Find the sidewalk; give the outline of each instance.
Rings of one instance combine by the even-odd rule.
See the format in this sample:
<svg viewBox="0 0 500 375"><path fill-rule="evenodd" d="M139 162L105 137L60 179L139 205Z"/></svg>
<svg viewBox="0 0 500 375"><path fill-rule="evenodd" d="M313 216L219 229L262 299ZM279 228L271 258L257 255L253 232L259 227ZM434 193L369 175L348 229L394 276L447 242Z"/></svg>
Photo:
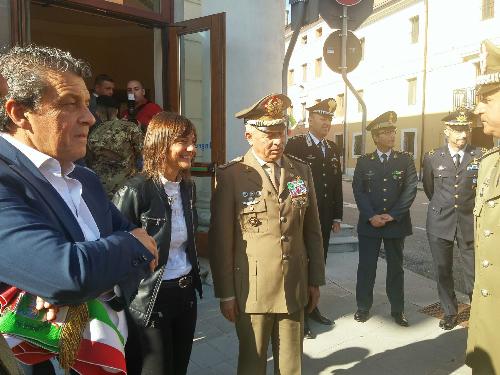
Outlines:
<svg viewBox="0 0 500 375"><path fill-rule="evenodd" d="M446 374L463 375L471 375L471 370L463 364L467 334L467 330L459 326L450 331L445 331L439 328L437 319L418 312L421 308L438 301L435 283L406 269L405 274L405 282L406 314L410 322L410 327L404 328L395 324L390 316L390 309L385 292L385 281L386 267L385 260L379 260L376 284L374 292L374 305L371 311L371 318L365 323L358 323L352 318L356 309L355 294L356 273L358 253L329 253L327 264L327 285L321 288L320 310L323 314L336 320L336 324L332 329L312 322L310 327L317 336L315 340L304 340L303 375L325 374L422 375L442 375ZM188 374L236 375L238 342L233 325L224 319L219 311L219 303L213 296L213 291L210 286L204 285L204 298L200 301L198 309L198 321ZM270 353L267 374L273 374L272 356ZM459 300L466 301L465 295L458 295Z"/></svg>

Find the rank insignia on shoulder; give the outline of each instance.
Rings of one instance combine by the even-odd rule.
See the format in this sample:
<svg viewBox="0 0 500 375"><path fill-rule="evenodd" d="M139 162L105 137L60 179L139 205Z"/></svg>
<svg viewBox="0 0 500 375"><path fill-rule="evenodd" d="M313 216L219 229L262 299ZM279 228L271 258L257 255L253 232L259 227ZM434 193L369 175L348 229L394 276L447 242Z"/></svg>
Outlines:
<svg viewBox="0 0 500 375"><path fill-rule="evenodd" d="M313 160L317 158L313 155L308 155L307 154L306 159L310 159Z"/></svg>
<svg viewBox="0 0 500 375"><path fill-rule="evenodd" d="M294 155L290 154L287 154L285 155L292 159L299 162L306 164L308 164L307 162L301 159Z"/></svg>
<svg viewBox="0 0 500 375"><path fill-rule="evenodd" d="M223 169L224 169L230 166L242 161L243 160L243 156L240 156L226 163L219 166L218 168Z"/></svg>
<svg viewBox="0 0 500 375"><path fill-rule="evenodd" d="M434 155L435 151L434 148L432 151L431 149L428 153L429 157L430 156Z"/></svg>

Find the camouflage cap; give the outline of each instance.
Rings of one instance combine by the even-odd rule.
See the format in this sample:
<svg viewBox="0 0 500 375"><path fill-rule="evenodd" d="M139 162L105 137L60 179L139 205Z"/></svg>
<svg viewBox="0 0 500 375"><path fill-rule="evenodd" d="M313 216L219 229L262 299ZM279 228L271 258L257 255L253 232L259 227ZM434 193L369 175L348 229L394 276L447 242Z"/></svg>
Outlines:
<svg viewBox="0 0 500 375"><path fill-rule="evenodd" d="M288 119L286 111L291 105L291 100L286 95L280 94L270 94L261 99L250 107L235 114L235 117L239 119L243 118L245 123L252 126L265 128L280 125L286 124Z"/></svg>
<svg viewBox="0 0 500 375"><path fill-rule="evenodd" d="M307 108L306 108L309 112L313 113L317 113L321 115L330 116L334 116L334 113L337 106L336 101L332 98L328 98L319 102L314 105Z"/></svg>
<svg viewBox="0 0 500 375"><path fill-rule="evenodd" d="M397 114L393 111L387 111L379 116L367 125L366 130L371 131L380 130L378 129L396 128L395 124L397 120Z"/></svg>
<svg viewBox="0 0 500 375"><path fill-rule="evenodd" d="M481 43L480 56L480 74L476 79L476 85L478 94L482 94L482 95L495 90L500 89L500 48L496 46L489 40L485 40Z"/></svg>
<svg viewBox="0 0 500 375"><path fill-rule="evenodd" d="M442 118L441 121L443 121L445 125L452 126L468 126L472 125L473 121L473 113L470 111L466 109L461 109L456 111L455 111Z"/></svg>

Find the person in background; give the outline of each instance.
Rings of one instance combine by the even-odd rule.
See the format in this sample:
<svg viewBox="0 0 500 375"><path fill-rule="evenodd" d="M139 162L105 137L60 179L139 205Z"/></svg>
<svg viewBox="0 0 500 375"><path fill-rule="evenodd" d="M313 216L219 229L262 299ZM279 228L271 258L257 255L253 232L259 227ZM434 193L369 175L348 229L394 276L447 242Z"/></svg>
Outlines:
<svg viewBox="0 0 500 375"><path fill-rule="evenodd" d="M90 98L89 108L92 113L95 113L97 105L96 101L99 96L107 96L111 97L114 93L115 84L113 79L109 75L105 74L100 74L95 77L94 87L92 92Z"/></svg>
<svg viewBox="0 0 500 375"><path fill-rule="evenodd" d="M124 187L115 194L113 201L118 209L134 224L143 228L157 241L159 252L159 263L153 274L142 281L137 295L130 305L129 310L137 329L131 331L127 345L127 352L130 374L154 375L159 374L185 374L189 363L197 317L197 305L196 290L201 298L202 290L195 241L197 222L195 183L190 177L191 164L196 154L196 130L193 124L185 117L173 113L161 112L153 116L147 130L144 145L144 168L142 173L129 180Z"/></svg>
<svg viewBox="0 0 500 375"><path fill-rule="evenodd" d="M114 194L125 182L129 178L136 174L139 165L141 161L144 136L141 130L134 123L117 118L119 102L112 97L108 96L98 96L97 102L96 112L102 121L89 136L88 143L88 150L85 161L87 166L95 171L100 178L110 199Z"/></svg>
<svg viewBox="0 0 500 375"><path fill-rule="evenodd" d="M423 187L426 195L430 201L428 206L426 227L428 239L434 263L439 297L444 316L439 322L439 326L445 330L450 330L455 326L458 312L458 304L454 288L453 267L453 252L455 240L458 246L463 275L465 291L471 301L474 282L474 237L473 212L478 170L478 160L484 151L480 148L469 145L471 126L473 122L472 113L464 109L451 113L442 119L445 125L444 133L448 144L430 151L424 156L423 165Z"/></svg>
<svg viewBox="0 0 500 375"><path fill-rule="evenodd" d="M326 139L331 127L332 120L336 106L334 98L328 98L305 109L309 110L309 133L295 136L288 140L285 150L285 154L293 155L309 164L311 168L315 187L322 233L325 263L327 256L331 231L339 232L343 214L342 172L340 162L340 151L334 142ZM321 324L332 326L334 322L322 315L317 307L304 318L304 338L315 338L309 327L308 317Z"/></svg>
<svg viewBox="0 0 500 375"><path fill-rule="evenodd" d="M370 132L377 148L374 152L366 154L358 158L354 173L352 186L359 213L359 218L357 227L359 242L359 261L357 273L356 295L357 307L354 319L359 322L366 322L369 317L369 311L373 303L373 290L376 276L377 262L383 240L387 266L386 291L391 307L391 315L398 325L407 327L409 323L404 313L404 282L403 253L405 237L413 233L409 211L417 192L417 176L413 156L409 153L392 150L395 143L397 114L391 110L379 116L365 128Z"/></svg>
<svg viewBox="0 0 500 375"><path fill-rule="evenodd" d="M133 94L135 103L134 104L133 113L126 112L122 114L123 118L137 121L142 128L144 132L145 132L151 119L154 115L163 109L157 104L148 100L145 95L145 90L142 83L137 80L132 80L127 83L127 91L128 95Z"/></svg>

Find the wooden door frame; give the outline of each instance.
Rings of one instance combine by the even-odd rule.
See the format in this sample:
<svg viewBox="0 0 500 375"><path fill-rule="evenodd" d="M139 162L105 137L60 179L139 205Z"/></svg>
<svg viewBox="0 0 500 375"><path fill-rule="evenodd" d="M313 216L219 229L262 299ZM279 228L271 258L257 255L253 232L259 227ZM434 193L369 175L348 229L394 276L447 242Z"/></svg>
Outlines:
<svg viewBox="0 0 500 375"><path fill-rule="evenodd" d="M180 109L179 40L181 36L203 31L210 31L211 96L211 139L212 143L211 154L212 165L200 163L200 167L204 167L208 170L192 172L198 176L214 176L213 165L225 163L226 147L225 137L226 133L226 103L225 48L226 43L225 28L225 13L221 13L184 21L169 25L168 33L167 52L168 67L166 74L167 80L165 85L167 89L166 96L169 109L179 114Z"/></svg>
<svg viewBox="0 0 500 375"><path fill-rule="evenodd" d="M116 4L105 0L33 0L33 2L50 6L82 11L92 14L101 15L118 19L137 23L148 26L160 28L164 28L173 22L174 8L174 0L161 0L161 13L157 13L123 5ZM11 45L25 45L29 39L27 34L29 29L27 22L27 16L29 13L30 0L10 0L11 10Z"/></svg>

